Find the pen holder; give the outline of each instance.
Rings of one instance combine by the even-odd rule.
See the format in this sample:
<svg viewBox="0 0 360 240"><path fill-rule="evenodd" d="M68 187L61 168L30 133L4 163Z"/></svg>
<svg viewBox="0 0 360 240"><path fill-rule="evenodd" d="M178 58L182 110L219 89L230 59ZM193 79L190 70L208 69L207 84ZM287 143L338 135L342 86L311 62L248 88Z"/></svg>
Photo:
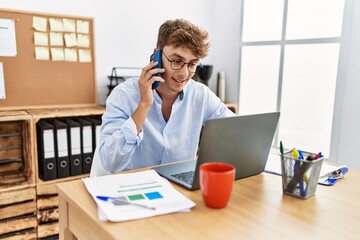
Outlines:
<svg viewBox="0 0 360 240"><path fill-rule="evenodd" d="M282 183L283 189L283 193L289 195L303 199L306 199L314 195L315 193L324 157L319 158L314 160L308 160L297 159L292 157L291 151L281 154ZM302 151L304 159L306 159L310 156L315 156L316 154L308 152Z"/></svg>

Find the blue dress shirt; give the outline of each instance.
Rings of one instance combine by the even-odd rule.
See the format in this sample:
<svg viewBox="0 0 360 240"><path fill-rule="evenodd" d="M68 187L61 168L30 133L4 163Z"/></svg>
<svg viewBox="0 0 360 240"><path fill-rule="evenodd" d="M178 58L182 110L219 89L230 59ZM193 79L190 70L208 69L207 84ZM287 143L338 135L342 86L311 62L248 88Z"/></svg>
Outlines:
<svg viewBox="0 0 360 240"><path fill-rule="evenodd" d="M213 118L227 117L235 115L226 106L208 87L201 83L191 80L187 83L173 105L171 115L167 122L165 121L161 110L162 104L162 100L156 91L154 91L154 102L148 113L141 132L137 135L137 128L131 116L137 108L140 101L140 95L137 78L132 78L118 85L109 96L106 102L106 110L102 118L101 134L100 139L100 158L104 168L111 172L117 172L150 166L182 160L194 159L198 148L200 132L202 127L206 120Z"/></svg>

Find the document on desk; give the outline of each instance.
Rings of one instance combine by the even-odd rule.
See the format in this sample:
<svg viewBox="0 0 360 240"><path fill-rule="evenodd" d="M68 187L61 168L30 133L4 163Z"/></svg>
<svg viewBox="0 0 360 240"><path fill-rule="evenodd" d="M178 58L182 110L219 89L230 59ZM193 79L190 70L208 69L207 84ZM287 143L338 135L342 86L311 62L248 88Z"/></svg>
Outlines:
<svg viewBox="0 0 360 240"><path fill-rule="evenodd" d="M97 204L99 212L99 216L100 220L105 220L115 222L125 221L151 217L153 216L182 211L187 211L194 207L195 203L176 190L168 181L159 175L153 170L148 170L134 173L128 173L90 178L84 178L83 181L87 189Z"/></svg>

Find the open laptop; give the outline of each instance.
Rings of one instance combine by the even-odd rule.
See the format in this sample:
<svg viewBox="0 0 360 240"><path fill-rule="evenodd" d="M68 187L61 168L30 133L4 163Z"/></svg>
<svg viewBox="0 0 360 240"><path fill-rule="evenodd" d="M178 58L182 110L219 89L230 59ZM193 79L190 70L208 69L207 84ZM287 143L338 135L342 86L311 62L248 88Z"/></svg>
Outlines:
<svg viewBox="0 0 360 240"><path fill-rule="evenodd" d="M166 165L162 165L152 168L158 173L165 178L190 190L196 190L200 188L199 181L199 167L202 163L209 162L223 162L231 164L236 167L236 174L235 179L238 179L262 173L264 171L270 149L279 118L280 114L279 112L240 116L208 120L205 124L201 136L198 159Z"/></svg>

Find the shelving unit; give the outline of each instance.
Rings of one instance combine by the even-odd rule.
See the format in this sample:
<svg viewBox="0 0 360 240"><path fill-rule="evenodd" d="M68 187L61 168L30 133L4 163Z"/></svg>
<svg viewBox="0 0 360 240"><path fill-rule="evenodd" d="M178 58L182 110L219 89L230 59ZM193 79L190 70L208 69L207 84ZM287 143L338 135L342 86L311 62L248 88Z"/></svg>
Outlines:
<svg viewBox="0 0 360 240"><path fill-rule="evenodd" d="M85 174L52 180L48 181L44 181L40 178L38 172L35 177L36 185L37 216L38 226L38 238L43 238L49 236L58 234L59 230L58 222L59 218L58 205L58 198L56 184L61 182L73 180L89 176ZM104 107L93 106L95 107L74 108L54 109L51 110L47 109L39 109L26 111L33 117L33 127L35 128L37 122L41 119L53 118L70 117L92 116L97 115L102 115L106 111ZM37 149L36 132L33 136L34 147ZM38 169L38 161L35 161L35 169ZM37 151L35 151L34 158L38 159Z"/></svg>
<svg viewBox="0 0 360 240"><path fill-rule="evenodd" d="M36 132L36 124L40 119L64 117L76 117L101 115L105 112L105 107L93 106L94 107L47 109L40 109L21 111L12 111L0 112L0 216L0 237L9 238L16 236L22 239L28 239L45 238L51 236L57 235L59 230L58 223L59 217L56 184L61 182L73 180L89 176L85 174L47 181L43 181L39 176L38 169L37 139ZM17 159L21 155L21 162L12 165L7 163L1 163L6 160Z"/></svg>

